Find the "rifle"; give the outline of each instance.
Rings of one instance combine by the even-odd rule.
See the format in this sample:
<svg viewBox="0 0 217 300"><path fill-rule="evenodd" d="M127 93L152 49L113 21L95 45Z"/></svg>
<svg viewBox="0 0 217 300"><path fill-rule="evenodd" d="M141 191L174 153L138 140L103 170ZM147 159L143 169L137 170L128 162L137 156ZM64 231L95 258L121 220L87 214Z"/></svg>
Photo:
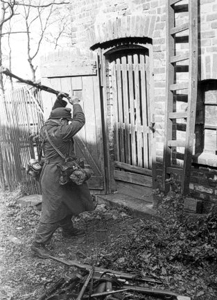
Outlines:
<svg viewBox="0 0 217 300"><path fill-rule="evenodd" d="M162 282L153 278L147 277L144 276L140 277L136 274L123 273L123 272L111 270L112 269L108 269L97 267L95 267L94 270L93 278L98 279L103 275L109 274L113 275L117 278L124 280L134 280L142 282L148 282L156 284L162 284ZM79 263L78 261L74 260L64 260L50 255L46 257L49 258L59 262L65 265L82 269L90 272L92 270L92 266L85 264Z"/></svg>
<svg viewBox="0 0 217 300"><path fill-rule="evenodd" d="M76 299L77 300L83 299L84 294L91 280L93 280L97 283L105 282L108 283L116 283L118 290L112 288L105 291L96 291L92 294L92 287L89 288L89 298L95 298L112 295L123 292L135 292L156 297L157 296L161 297L165 299L178 300L191 300L191 298L187 296L180 295L174 292L168 290L164 290L140 286L136 286L134 282L148 282L157 284L161 284L162 282L152 278L144 277L139 277L135 274L131 274L98 267L94 267L89 265L80 263L75 260L64 260L47 254L44 258L49 258L64 264L65 265L78 268L82 270L88 271L88 275Z"/></svg>
<svg viewBox="0 0 217 300"><path fill-rule="evenodd" d="M60 91L54 89L44 85L42 85L39 83L34 82L30 80L24 79L10 72L9 69L5 68L1 66L0 69L0 73L6 74L5 75L18 80L20 82L24 83L28 85L30 85L40 90L41 90L57 95L60 93L61 93L63 97L69 98L71 96L67 93L64 93Z"/></svg>
<svg viewBox="0 0 217 300"><path fill-rule="evenodd" d="M51 295L59 289L65 282L64 278L61 278L53 285L41 296L39 300L44 300L49 296Z"/></svg>

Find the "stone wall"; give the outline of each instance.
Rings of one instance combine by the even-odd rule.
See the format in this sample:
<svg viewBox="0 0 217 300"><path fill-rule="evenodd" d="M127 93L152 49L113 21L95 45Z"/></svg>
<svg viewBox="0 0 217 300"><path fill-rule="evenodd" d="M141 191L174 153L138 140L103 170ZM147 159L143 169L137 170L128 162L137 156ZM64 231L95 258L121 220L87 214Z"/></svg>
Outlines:
<svg viewBox="0 0 217 300"><path fill-rule="evenodd" d="M153 62L153 82L155 125L156 130L155 135L157 162L158 164L157 173L160 184L162 172L162 166L164 135L164 124L166 89L166 0L95 0L71 0L72 6L72 46L79 48L80 54L86 57L95 58L97 53L93 50L103 43L112 40L125 37L146 37L152 40ZM216 0L200 0L199 14L199 68L200 72L199 76L201 80L217 79L217 5ZM195 166L192 170L192 176L191 191L194 196L204 199L217 201L215 185L216 175L213 169L209 169L209 166L203 160L201 155L201 160L196 162ZM186 22L186 14L176 21L180 24ZM211 168L215 167L216 159L214 155L214 161L211 165ZM180 50L182 53L188 50L183 46ZM183 1L184 4L189 1ZM207 175L211 173L211 177Z"/></svg>

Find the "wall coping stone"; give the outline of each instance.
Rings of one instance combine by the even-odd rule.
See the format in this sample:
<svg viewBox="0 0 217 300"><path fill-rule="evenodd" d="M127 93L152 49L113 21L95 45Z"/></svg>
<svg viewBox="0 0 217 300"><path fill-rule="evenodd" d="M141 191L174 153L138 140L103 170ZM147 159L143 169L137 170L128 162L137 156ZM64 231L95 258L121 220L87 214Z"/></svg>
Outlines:
<svg viewBox="0 0 217 300"><path fill-rule="evenodd" d="M198 156L193 156L193 162L198 164L205 165L213 167L217 167L217 155L210 153L202 152L204 153L202 153Z"/></svg>

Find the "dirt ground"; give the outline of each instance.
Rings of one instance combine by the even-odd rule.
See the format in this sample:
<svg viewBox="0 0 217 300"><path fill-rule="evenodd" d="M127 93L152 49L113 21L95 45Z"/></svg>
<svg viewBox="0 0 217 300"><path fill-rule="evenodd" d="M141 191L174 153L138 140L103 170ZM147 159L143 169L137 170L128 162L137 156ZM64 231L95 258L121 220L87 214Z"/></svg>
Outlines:
<svg viewBox="0 0 217 300"><path fill-rule="evenodd" d="M106 205L99 205L95 212L89 213L83 213L79 218L75 218L74 222L77 227L85 229L86 233L84 237L75 239L64 239L59 229L54 235L51 242L48 246L54 256L68 260L78 260L79 262L125 272L138 272L143 275L159 279L163 284L159 286L152 286L152 288L165 289L199 300L212 300L217 299L217 278L216 274L217 264L198 266L183 263L177 260L168 259L168 251L163 244L166 239L162 221L142 220L132 216L126 209L106 207ZM33 206L23 206L17 203L20 193L0 192L0 198L0 300L14 300L39 299L45 291L45 284L49 282L56 282L60 277L69 278L76 269L64 265L51 259L40 259L32 256L30 247L37 224L39 220L40 212ZM155 299L150 297L145 297L141 299ZM177 252L177 240L175 247Z"/></svg>

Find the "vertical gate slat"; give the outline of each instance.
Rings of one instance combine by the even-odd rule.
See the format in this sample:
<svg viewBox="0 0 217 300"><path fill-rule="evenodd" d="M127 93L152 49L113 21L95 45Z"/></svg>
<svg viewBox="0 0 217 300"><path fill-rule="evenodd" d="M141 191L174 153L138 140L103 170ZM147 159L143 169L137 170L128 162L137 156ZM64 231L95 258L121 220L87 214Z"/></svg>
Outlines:
<svg viewBox="0 0 217 300"><path fill-rule="evenodd" d="M50 111L50 109L53 105L55 98L56 100L56 95L42 91L42 98L44 98L47 100L45 101L44 102L44 113L45 111L44 115L45 119L48 119ZM52 87L52 83L51 83L52 81L48 78L43 78L43 84L48 86L51 87ZM48 109L49 107L49 111Z"/></svg>
<svg viewBox="0 0 217 300"><path fill-rule="evenodd" d="M29 130L29 120L30 120L27 109L26 104L28 100L26 93L24 89L23 89L19 91L18 90L19 103L20 113L20 117L18 126L21 126L22 134L22 143L23 143L21 151L21 158L22 164L23 166L27 166L30 157L32 153L30 151L27 141L29 142L28 132ZM30 194L34 193L34 189L32 185L28 180L26 174L23 174L23 181L28 190L30 190Z"/></svg>
<svg viewBox="0 0 217 300"><path fill-rule="evenodd" d="M114 106L113 114L114 120L114 141L115 139L114 148L114 153L115 157L119 162L120 160L120 151L118 137L119 135L118 130L119 132L118 123L118 105L117 86L117 73L116 66L115 62L112 62L111 65L112 73L111 75L113 80L112 83L113 100Z"/></svg>
<svg viewBox="0 0 217 300"><path fill-rule="evenodd" d="M134 81L133 72L132 59L132 55L130 55L128 56L129 74L129 88L130 106L130 124L131 142L131 147L132 161L132 165L136 165L136 146L135 129L135 118L134 113L135 115L135 108L134 103L135 105L134 94Z"/></svg>
<svg viewBox="0 0 217 300"><path fill-rule="evenodd" d="M136 127L137 137L136 141L137 145L137 165L141 167L142 167L142 151L143 139L141 127L141 123L140 108L141 110L140 103L140 92L141 82L139 77L139 73L138 62L139 64L138 58L138 54L135 54L133 55L134 59L134 65L135 83L135 92L136 110Z"/></svg>
<svg viewBox="0 0 217 300"><path fill-rule="evenodd" d="M122 88L122 77L121 68L120 64L121 64L120 58L117 58L116 62L117 66L117 77L118 91L117 95L118 95L118 117L119 140L120 150L120 158L122 162L125 162L124 147L124 136L123 121L123 106L122 101L123 97L122 92L121 86Z"/></svg>
<svg viewBox="0 0 217 300"><path fill-rule="evenodd" d="M72 96L73 94L72 85L72 81L70 77L63 77L61 80L61 88L63 92L67 93Z"/></svg>
<svg viewBox="0 0 217 300"><path fill-rule="evenodd" d="M101 107L99 91L100 87L99 85L99 81L92 78L93 90L94 107L95 115L95 126L96 138L96 142L95 146L98 145L100 145L100 147L97 147L97 156L96 156L100 172L101 175L103 173L102 170L104 171L104 156L102 151L103 139L102 132L102 128Z"/></svg>
<svg viewBox="0 0 217 300"><path fill-rule="evenodd" d="M4 126L4 135L5 143L2 149L2 155L4 163L4 171L7 179L7 183L9 187L10 191L13 187L13 181L14 177L13 166L13 162L12 162L10 153L11 149L11 144L10 135L11 125L9 117L9 112L6 108L7 112L7 126ZM7 100L6 98L6 104L7 102L8 98Z"/></svg>
<svg viewBox="0 0 217 300"><path fill-rule="evenodd" d="M140 54L140 64L141 84L141 110L142 114L143 134L143 157L144 163L143 167L148 168L149 166L149 156L148 149L149 147L148 136L147 127L148 129L147 110L147 103L146 90L147 84L146 75L145 60L145 56Z"/></svg>
<svg viewBox="0 0 217 300"><path fill-rule="evenodd" d="M53 86L56 90L63 91L62 86L61 78L55 78L55 80L53 80L53 77L51 82L53 83Z"/></svg>
<svg viewBox="0 0 217 300"><path fill-rule="evenodd" d="M97 117L97 112L94 108L94 115L93 113L93 109L90 108L97 106L96 105L94 96L94 92L93 77L83 76L82 79L83 87L82 94L84 98L84 101L82 101L83 105L83 107L86 119L86 123L82 130L77 133L78 136L85 142L88 147L88 149L93 157L99 157L97 153L97 149L95 145L98 143L97 134L97 130L96 126L98 122L97 121L98 115ZM99 168L100 164L98 164ZM98 163L100 163L99 160Z"/></svg>
<svg viewBox="0 0 217 300"><path fill-rule="evenodd" d="M22 189L29 194L39 192L40 188L26 173L24 168L26 167L30 157L30 132L37 132L37 127L43 117L43 116L38 115L36 106L33 98L34 96L31 89L27 89L26 87L23 87L6 94L2 112L4 115L2 119L3 136L2 137L1 144L3 161L3 173L4 179L10 189L13 190L17 187L18 183L22 183Z"/></svg>
<svg viewBox="0 0 217 300"><path fill-rule="evenodd" d="M23 103L25 107L27 115L27 128L26 141L25 141L27 145L25 148L25 163L27 166L29 158L28 160L29 153L32 156L30 157L34 157L34 151L32 143L30 139L30 134L34 132L32 132L32 126L34 129L34 115L32 111L32 100L30 94L27 89L24 89L25 97L25 102ZM34 193L35 193L35 189L34 185L30 184L28 180L25 181L28 182L28 186L30 186L31 192Z"/></svg>
<svg viewBox="0 0 217 300"><path fill-rule="evenodd" d="M125 133L124 136L125 137L124 142L125 148L124 146L125 154L125 163L126 163L130 164L131 162L130 140L129 131L129 108L128 89L127 62L126 56L123 56L121 61L121 65L123 80L123 105L124 123L125 127L124 132Z"/></svg>
<svg viewBox="0 0 217 300"><path fill-rule="evenodd" d="M102 105L102 109L106 117L108 113L108 109L106 101L107 93L107 71L106 73L107 67L107 63L106 58L103 54L101 47L98 52L98 62L99 78L100 90L100 94ZM109 156L107 151L104 151L104 162L105 182L105 192L107 193L111 193L113 187L112 178L111 164ZM108 120L103 115L102 122L102 129L104 137L103 139L104 149L109 149L109 145L108 126Z"/></svg>
<svg viewBox="0 0 217 300"><path fill-rule="evenodd" d="M150 69L152 69L150 65L150 63L153 63L151 57L151 53L150 56L146 56L146 80L147 86L146 84L147 91L147 95L149 95L149 97L147 97L147 109L148 107L147 116L148 118L147 127L149 131L148 132L149 147L148 149L151 154L150 156L149 154L149 168L152 168L153 180L154 183L155 174L154 176L155 168L156 167L153 168L153 161L155 166L156 158L156 150L154 146L155 142L154 141L154 135L152 134L150 134L150 130L149 126L153 124L154 124L154 115L151 115L151 113L149 113L154 111L154 105L153 101L150 101L150 99L153 99L153 90L154 89L150 90L150 86L154 84L150 82L154 80L150 74Z"/></svg>
<svg viewBox="0 0 217 300"><path fill-rule="evenodd" d="M20 150L19 135L20 137L19 131L17 127L17 111L15 101L14 102L11 96L12 96L10 93L9 98L11 103L10 107L11 107L9 115L10 115L11 132L12 134L11 138L12 138L14 146L14 151L16 170L17 176L20 181L22 177L21 166L20 154Z"/></svg>

